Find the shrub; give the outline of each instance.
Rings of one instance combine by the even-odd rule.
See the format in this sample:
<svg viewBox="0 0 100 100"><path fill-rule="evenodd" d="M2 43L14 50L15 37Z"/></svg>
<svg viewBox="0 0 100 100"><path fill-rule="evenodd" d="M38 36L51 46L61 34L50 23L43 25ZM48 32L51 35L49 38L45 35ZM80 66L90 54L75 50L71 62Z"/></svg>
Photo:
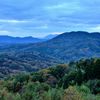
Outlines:
<svg viewBox="0 0 100 100"><path fill-rule="evenodd" d="M76 87L74 87L70 86L69 88L65 90L63 98L63 100L83 100L82 97L82 95L77 91Z"/></svg>
<svg viewBox="0 0 100 100"><path fill-rule="evenodd" d="M51 68L50 67L50 72L49 73L58 79L63 77L68 70L68 66L64 64L60 65L59 65L55 67Z"/></svg>
<svg viewBox="0 0 100 100"><path fill-rule="evenodd" d="M38 72L36 72L32 74L32 80L33 82L40 81L38 82L43 82L44 80L42 76L43 76L43 74Z"/></svg>
<svg viewBox="0 0 100 100"><path fill-rule="evenodd" d="M90 89L93 94L97 94L100 93L100 80L94 79L96 80L89 80L87 83L87 85Z"/></svg>

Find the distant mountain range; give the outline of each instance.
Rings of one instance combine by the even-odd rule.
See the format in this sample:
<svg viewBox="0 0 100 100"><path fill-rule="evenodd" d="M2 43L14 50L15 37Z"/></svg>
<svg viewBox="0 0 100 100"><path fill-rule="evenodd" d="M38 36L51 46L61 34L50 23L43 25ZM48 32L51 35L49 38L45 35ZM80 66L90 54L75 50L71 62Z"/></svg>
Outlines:
<svg viewBox="0 0 100 100"><path fill-rule="evenodd" d="M57 34L51 34L46 36L43 38L49 40L59 35Z"/></svg>
<svg viewBox="0 0 100 100"><path fill-rule="evenodd" d="M32 71L37 70L39 69L48 67L54 65L64 63L71 61L79 60L79 59L83 58L100 57L100 33L91 33L80 31L76 32L72 31L74 32L67 32L57 36L52 39L40 43L22 44L18 44L0 45L0 66L4 67L4 69L7 68L7 70L13 71L17 70L18 71Z"/></svg>
<svg viewBox="0 0 100 100"><path fill-rule="evenodd" d="M14 43L12 44L17 43L35 43L40 42L45 40L36 38L29 36L31 37L18 37L4 36L0 36L0 43Z"/></svg>
<svg viewBox="0 0 100 100"><path fill-rule="evenodd" d="M0 43L12 43L10 44L19 43L34 43L41 42L54 38L56 36L58 35L49 35L41 39L39 38L35 38L31 36L27 37L15 37L9 36L3 35L5 36L1 35L0 38Z"/></svg>
<svg viewBox="0 0 100 100"><path fill-rule="evenodd" d="M43 55L44 56L45 54L46 58L48 56L55 59L59 59L57 60L60 61L66 62L72 60L77 60L81 58L86 58L95 56L96 57L100 56L100 33L91 33L80 31L76 32L72 31L74 32L67 32L57 36L57 37L54 38L50 40L45 42L32 45L32 44L26 47L21 49L22 50L24 50L26 52L32 52L34 51L38 53Z"/></svg>

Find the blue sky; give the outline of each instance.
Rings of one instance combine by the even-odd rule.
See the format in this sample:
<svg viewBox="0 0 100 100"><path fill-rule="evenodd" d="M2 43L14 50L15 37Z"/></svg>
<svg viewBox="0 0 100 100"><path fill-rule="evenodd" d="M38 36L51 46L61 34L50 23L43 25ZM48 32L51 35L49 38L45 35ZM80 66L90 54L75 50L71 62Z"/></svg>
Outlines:
<svg viewBox="0 0 100 100"><path fill-rule="evenodd" d="M42 37L49 34L59 34L63 32L70 31L87 31L94 32L92 31L100 32L100 0L0 0L0 35L22 36L27 36Z"/></svg>

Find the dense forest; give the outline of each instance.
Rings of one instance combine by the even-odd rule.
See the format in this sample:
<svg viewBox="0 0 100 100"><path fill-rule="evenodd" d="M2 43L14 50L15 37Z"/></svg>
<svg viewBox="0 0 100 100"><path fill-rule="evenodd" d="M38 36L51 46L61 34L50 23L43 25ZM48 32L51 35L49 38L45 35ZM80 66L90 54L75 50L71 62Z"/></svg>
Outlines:
<svg viewBox="0 0 100 100"><path fill-rule="evenodd" d="M42 0L0 0L0 100L100 100L100 0Z"/></svg>
<svg viewBox="0 0 100 100"><path fill-rule="evenodd" d="M2 80L0 80L0 100L100 100L100 58L93 58L89 59L82 59L78 61L72 62L67 63L69 64L64 64L58 65L54 67L48 67L50 68L40 70L40 71L28 73L23 73L15 75L13 75Z"/></svg>
<svg viewBox="0 0 100 100"><path fill-rule="evenodd" d="M76 32L75 31L71 32L66 32L53 38L53 39L48 40L44 42L38 43L31 43L17 44L1 43L0 46L0 78L7 77L5 76L11 75L16 73L25 72L33 72L41 69L51 67L49 66L54 66L58 64L63 64L72 61L76 61L82 58L100 57L100 33L91 33L80 31Z"/></svg>

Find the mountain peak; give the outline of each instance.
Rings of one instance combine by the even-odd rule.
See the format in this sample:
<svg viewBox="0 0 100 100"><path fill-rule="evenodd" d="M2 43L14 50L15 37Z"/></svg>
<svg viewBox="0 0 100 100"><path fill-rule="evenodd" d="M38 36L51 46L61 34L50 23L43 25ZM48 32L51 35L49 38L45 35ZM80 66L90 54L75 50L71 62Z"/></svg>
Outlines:
<svg viewBox="0 0 100 100"><path fill-rule="evenodd" d="M54 37L58 36L58 34L50 34L46 36L43 38L47 40L51 39L56 38Z"/></svg>

